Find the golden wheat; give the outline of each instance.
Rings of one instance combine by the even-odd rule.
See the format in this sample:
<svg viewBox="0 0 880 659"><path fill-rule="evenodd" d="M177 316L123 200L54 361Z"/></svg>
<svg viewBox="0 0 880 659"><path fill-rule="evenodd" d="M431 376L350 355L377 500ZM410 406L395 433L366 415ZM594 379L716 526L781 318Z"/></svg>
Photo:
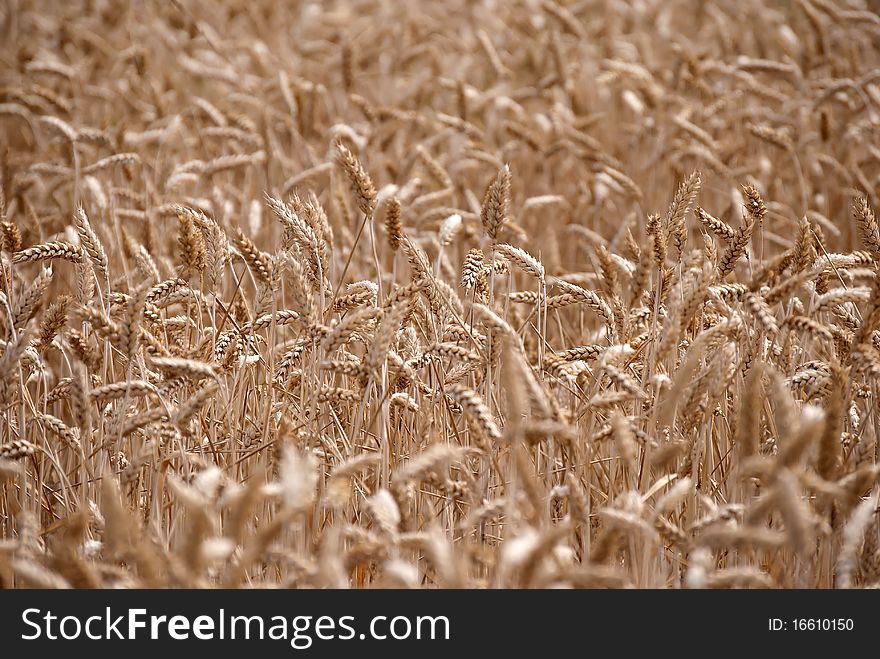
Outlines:
<svg viewBox="0 0 880 659"><path fill-rule="evenodd" d="M316 3L140 3L134 27L121 0L78 6L27 0L1 8L0 173L0 587L575 587L848 588L880 586L880 427L873 409L880 390L880 272L877 21L863 0L754 3L747 16L734 0L712 0L696 13L689 2L411 2L407 9L374 0Z"/></svg>

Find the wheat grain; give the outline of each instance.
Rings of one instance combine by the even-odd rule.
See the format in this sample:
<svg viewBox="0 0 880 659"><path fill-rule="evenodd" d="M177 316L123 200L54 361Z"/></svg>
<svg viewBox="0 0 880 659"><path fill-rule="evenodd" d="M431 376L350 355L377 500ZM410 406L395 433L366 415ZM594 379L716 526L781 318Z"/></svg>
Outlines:
<svg viewBox="0 0 880 659"><path fill-rule="evenodd" d="M138 3L137 26L63 3L16 3L4 66L0 213L0 582L17 587L376 587L864 588L880 583L875 395L880 379L880 231L876 219L877 20L863 3L798 0L789 11L758 0L742 12L710 0L695 14L683 3L485 3L367 3L357 0L323 11L291 12L279 3L231 4L224 14L197 3Z"/></svg>

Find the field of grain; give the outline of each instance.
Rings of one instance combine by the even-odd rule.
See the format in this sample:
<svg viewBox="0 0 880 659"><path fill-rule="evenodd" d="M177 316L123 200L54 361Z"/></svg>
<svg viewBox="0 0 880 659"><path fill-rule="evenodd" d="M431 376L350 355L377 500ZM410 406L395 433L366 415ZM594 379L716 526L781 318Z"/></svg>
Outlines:
<svg viewBox="0 0 880 659"><path fill-rule="evenodd" d="M9 1L0 5L0 407L0 587L855 588L880 586L880 422L875 406L880 375L880 230L880 19L877 2L861 0L552 0L280 2L275 0Z"/></svg>

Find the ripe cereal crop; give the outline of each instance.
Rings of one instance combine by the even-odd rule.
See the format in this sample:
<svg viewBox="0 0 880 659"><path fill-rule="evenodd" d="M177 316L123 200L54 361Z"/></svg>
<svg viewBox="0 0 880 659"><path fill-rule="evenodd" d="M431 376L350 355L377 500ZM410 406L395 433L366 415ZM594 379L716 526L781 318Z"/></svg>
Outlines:
<svg viewBox="0 0 880 659"><path fill-rule="evenodd" d="M231 1L18 0L0 10L0 587L373 588L867 588L880 586L880 270L880 17L876 0L665 0Z"/></svg>

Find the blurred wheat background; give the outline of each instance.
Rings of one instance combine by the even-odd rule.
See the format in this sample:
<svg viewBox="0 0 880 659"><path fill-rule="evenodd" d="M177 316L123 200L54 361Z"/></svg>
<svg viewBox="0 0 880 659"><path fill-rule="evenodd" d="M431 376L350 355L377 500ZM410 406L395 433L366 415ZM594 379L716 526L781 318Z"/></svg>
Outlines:
<svg viewBox="0 0 880 659"><path fill-rule="evenodd" d="M877 587L880 582L878 377L880 373L880 233L875 215L880 179L880 21L877 4L856 0L591 0L275 2L7 0L0 8L0 407L0 587L771 587Z"/></svg>

